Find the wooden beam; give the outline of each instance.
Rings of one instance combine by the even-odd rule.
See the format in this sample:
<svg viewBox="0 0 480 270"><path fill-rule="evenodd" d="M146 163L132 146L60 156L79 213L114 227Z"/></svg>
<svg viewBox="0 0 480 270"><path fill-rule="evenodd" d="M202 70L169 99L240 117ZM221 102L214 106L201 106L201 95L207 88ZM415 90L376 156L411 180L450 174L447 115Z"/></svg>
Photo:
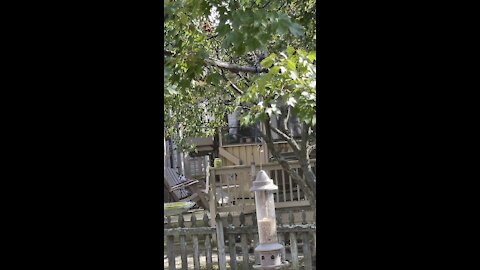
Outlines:
<svg viewBox="0 0 480 270"><path fill-rule="evenodd" d="M227 159L236 165L241 165L241 162L239 158L230 153L224 149L220 147L219 150L219 155Z"/></svg>

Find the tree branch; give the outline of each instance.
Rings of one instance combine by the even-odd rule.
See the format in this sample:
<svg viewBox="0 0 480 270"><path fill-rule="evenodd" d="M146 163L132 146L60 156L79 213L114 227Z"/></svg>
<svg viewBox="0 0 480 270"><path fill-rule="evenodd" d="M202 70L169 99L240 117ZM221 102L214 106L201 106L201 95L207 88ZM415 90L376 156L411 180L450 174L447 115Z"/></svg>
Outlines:
<svg viewBox="0 0 480 270"><path fill-rule="evenodd" d="M225 70L228 70L232 72L238 72L257 73L268 73L268 69L254 66L243 66L226 62L218 60L207 58L204 61L205 65L209 65L218 67ZM175 54L174 52L167 50L164 49L164 55L169 56L174 56Z"/></svg>
<svg viewBox="0 0 480 270"><path fill-rule="evenodd" d="M302 131L301 136L300 147L301 151L305 151L307 160L309 158L309 154L307 152L307 146L308 140L309 128L307 124L306 123L302 123Z"/></svg>
<svg viewBox="0 0 480 270"><path fill-rule="evenodd" d="M268 73L268 69L262 68L258 68L254 66L241 66L236 64L232 64L225 62L208 58L203 61L208 65L211 65L216 66L222 69L228 70L232 72L236 72L263 73Z"/></svg>
<svg viewBox="0 0 480 270"><path fill-rule="evenodd" d="M225 80L229 82L231 87L238 93L241 95L243 95L243 91L239 89L236 85L227 78L223 71L224 70L221 70L222 74L222 76Z"/></svg>
<svg viewBox="0 0 480 270"><path fill-rule="evenodd" d="M314 206L315 204L315 196L313 192L306 183L300 175L294 170L290 166L287 160L285 160L275 148L273 142L271 131L271 127L268 119L264 121L266 129L264 133L260 131L260 134L264 139L270 152L273 156L279 163L285 171L287 171L290 175L297 183L302 189L307 197Z"/></svg>

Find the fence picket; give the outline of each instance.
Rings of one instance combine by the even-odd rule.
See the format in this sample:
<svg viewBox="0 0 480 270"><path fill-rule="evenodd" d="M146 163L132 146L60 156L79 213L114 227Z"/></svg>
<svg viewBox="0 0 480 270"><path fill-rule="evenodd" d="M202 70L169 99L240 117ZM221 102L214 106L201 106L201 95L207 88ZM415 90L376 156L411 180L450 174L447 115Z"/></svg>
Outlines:
<svg viewBox="0 0 480 270"><path fill-rule="evenodd" d="M286 259L286 240L285 233L278 232L278 230L277 229L277 234L278 242L284 246L281 251L281 255L282 261L285 261ZM280 213L276 214L276 225L277 227L281 225L282 223L282 212L278 212Z"/></svg>
<svg viewBox="0 0 480 270"><path fill-rule="evenodd" d="M171 218L167 216L164 230L166 251L165 266L168 270L185 269L205 269L205 259L207 263L206 270L213 270L212 254L214 246L212 237L216 235L217 243L218 259L215 263L215 267L219 266L218 270L225 270L228 265L231 270L245 270L250 269L254 258L256 266L260 264L259 252L252 253L252 249L259 245L257 222L255 213L247 218L245 213L241 213L236 222L240 221L240 226L234 226L235 220L233 213L229 213L226 219L227 224L223 224L219 214L216 215L215 220L217 230L209 226L211 223L208 215L204 213L202 227L198 227L197 217L193 213L190 219L192 226L186 225L186 218L182 214L178 216L178 228L173 228ZM315 263L314 253L316 236L315 229L315 224L306 224L306 212L301 211L300 220L295 220L296 212L277 211L277 228L278 242L285 247L281 250L282 262L288 260L290 264L289 269L299 270L301 268L307 270L313 270ZM205 251L198 245L205 238ZM189 258L189 252L193 252L193 266ZM226 251L228 251L230 258L227 266L226 261ZM176 265L177 259L181 259L181 267ZM237 261L237 255L242 255L241 261ZM193 245L193 251L189 251L189 245ZM300 264L299 257L303 257L304 261ZM224 246L228 238L228 247ZM235 243L240 239L240 244Z"/></svg>
<svg viewBox="0 0 480 270"><path fill-rule="evenodd" d="M310 241L309 234L310 233L306 232L304 233L303 234L303 246L302 251L303 249L304 258L305 270L312 270L312 257L310 249Z"/></svg>
<svg viewBox="0 0 480 270"><path fill-rule="evenodd" d="M194 269L196 270L200 270L199 249L198 235L194 234L192 235L193 245L193 253ZM192 213L191 220L191 224L192 228L196 227L196 217L195 213Z"/></svg>
<svg viewBox="0 0 480 270"><path fill-rule="evenodd" d="M235 240L235 236L232 232L228 237L229 239L230 267L231 270L235 270L236 268L236 257ZM227 217L227 219L228 225L233 226L233 218L230 212Z"/></svg>
<svg viewBox="0 0 480 270"><path fill-rule="evenodd" d="M205 236L205 248L206 262L206 266L207 270L212 270L212 265L213 267L212 260L212 254L211 239L211 235L207 234ZM204 222L204 226L207 227L209 226L209 219L207 213L204 213L203 222Z"/></svg>
<svg viewBox="0 0 480 270"><path fill-rule="evenodd" d="M249 270L249 256L248 249L247 234L245 233L241 233L241 245L243 261L242 268L244 270ZM246 226L245 214L243 213L244 212L240 213L240 227L242 227Z"/></svg>
<svg viewBox="0 0 480 270"><path fill-rule="evenodd" d="M217 242L219 270L226 270L226 258L224 242L224 238L223 223L219 214L217 213L216 218L215 216L216 226Z"/></svg>
<svg viewBox="0 0 480 270"><path fill-rule="evenodd" d="M175 270L176 268L175 264L174 245L174 237L173 235L169 235L168 237L167 235L167 240L168 258L168 269L171 270ZM170 215L167 218L167 227L170 228L172 227Z"/></svg>
<svg viewBox="0 0 480 270"><path fill-rule="evenodd" d="M253 214L252 217L252 227L253 225L252 231L254 232L253 235L253 249L254 249L259 245L258 226L257 222L257 218L256 214ZM255 262L256 265L260 264L260 257L259 253L254 250L254 254Z"/></svg>
<svg viewBox="0 0 480 270"><path fill-rule="evenodd" d="M299 269L298 250L296 234L293 230L292 232L288 233L290 234L290 248L292 260L292 268L293 270L297 270ZM290 225L293 225L294 223L294 217L293 212L289 212L289 221Z"/></svg>
<svg viewBox="0 0 480 270"><path fill-rule="evenodd" d="M185 235L179 235L180 242L181 260L182 264L182 268L183 270L187 270L188 269L187 254L187 246L186 242ZM184 228L185 226L184 222L184 218L183 214L180 214L178 220L179 226L180 228Z"/></svg>

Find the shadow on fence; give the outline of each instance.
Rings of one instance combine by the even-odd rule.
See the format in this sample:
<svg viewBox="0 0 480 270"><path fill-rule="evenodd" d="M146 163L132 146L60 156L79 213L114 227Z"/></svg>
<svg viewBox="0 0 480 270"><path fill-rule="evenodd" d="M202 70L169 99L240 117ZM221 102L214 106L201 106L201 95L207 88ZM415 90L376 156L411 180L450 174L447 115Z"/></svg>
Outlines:
<svg viewBox="0 0 480 270"><path fill-rule="evenodd" d="M252 225L247 225L245 213L239 215L240 225L234 226L233 217L230 213L225 224L218 214L215 219L216 228L209 226L209 218L205 212L202 221L197 221L195 215L191 215L191 227L186 227L183 215L179 216L178 227L174 227L167 216L167 223L164 229L165 242L164 267L169 270L180 269L193 269L246 270L253 269L253 265L260 263L259 256L253 249L259 244L256 215L250 215ZM303 211L301 224L295 224L293 212L286 213L289 221L285 224L280 224L282 213L277 216L277 229L279 242L285 247L282 251L282 261L289 261L288 269L303 269L308 270L315 269L316 224L307 224Z"/></svg>

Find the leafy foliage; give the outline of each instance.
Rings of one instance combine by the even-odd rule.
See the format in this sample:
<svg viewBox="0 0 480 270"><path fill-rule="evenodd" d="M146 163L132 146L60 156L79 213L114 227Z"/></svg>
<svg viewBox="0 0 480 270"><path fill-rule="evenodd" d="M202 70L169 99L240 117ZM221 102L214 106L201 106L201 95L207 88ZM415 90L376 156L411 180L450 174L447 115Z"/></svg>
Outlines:
<svg viewBox="0 0 480 270"><path fill-rule="evenodd" d="M315 25L316 21L315 1L231 0L164 0L164 48L166 52L164 62L164 108L166 132L168 137L175 138L177 142L181 142L183 138L209 136L213 135L220 127L225 126L225 114L242 107L241 124L249 125L271 116L281 114L280 106L290 106L297 118L311 126L315 126L316 94L316 49L315 45L316 35ZM247 53L256 50L269 51L269 56L261 62L261 66L269 70L267 74L236 74L211 65L206 65L204 60L208 58L240 65L248 65L244 57ZM239 95L234 89L232 83L243 92ZM180 138L178 130L182 131Z"/></svg>

